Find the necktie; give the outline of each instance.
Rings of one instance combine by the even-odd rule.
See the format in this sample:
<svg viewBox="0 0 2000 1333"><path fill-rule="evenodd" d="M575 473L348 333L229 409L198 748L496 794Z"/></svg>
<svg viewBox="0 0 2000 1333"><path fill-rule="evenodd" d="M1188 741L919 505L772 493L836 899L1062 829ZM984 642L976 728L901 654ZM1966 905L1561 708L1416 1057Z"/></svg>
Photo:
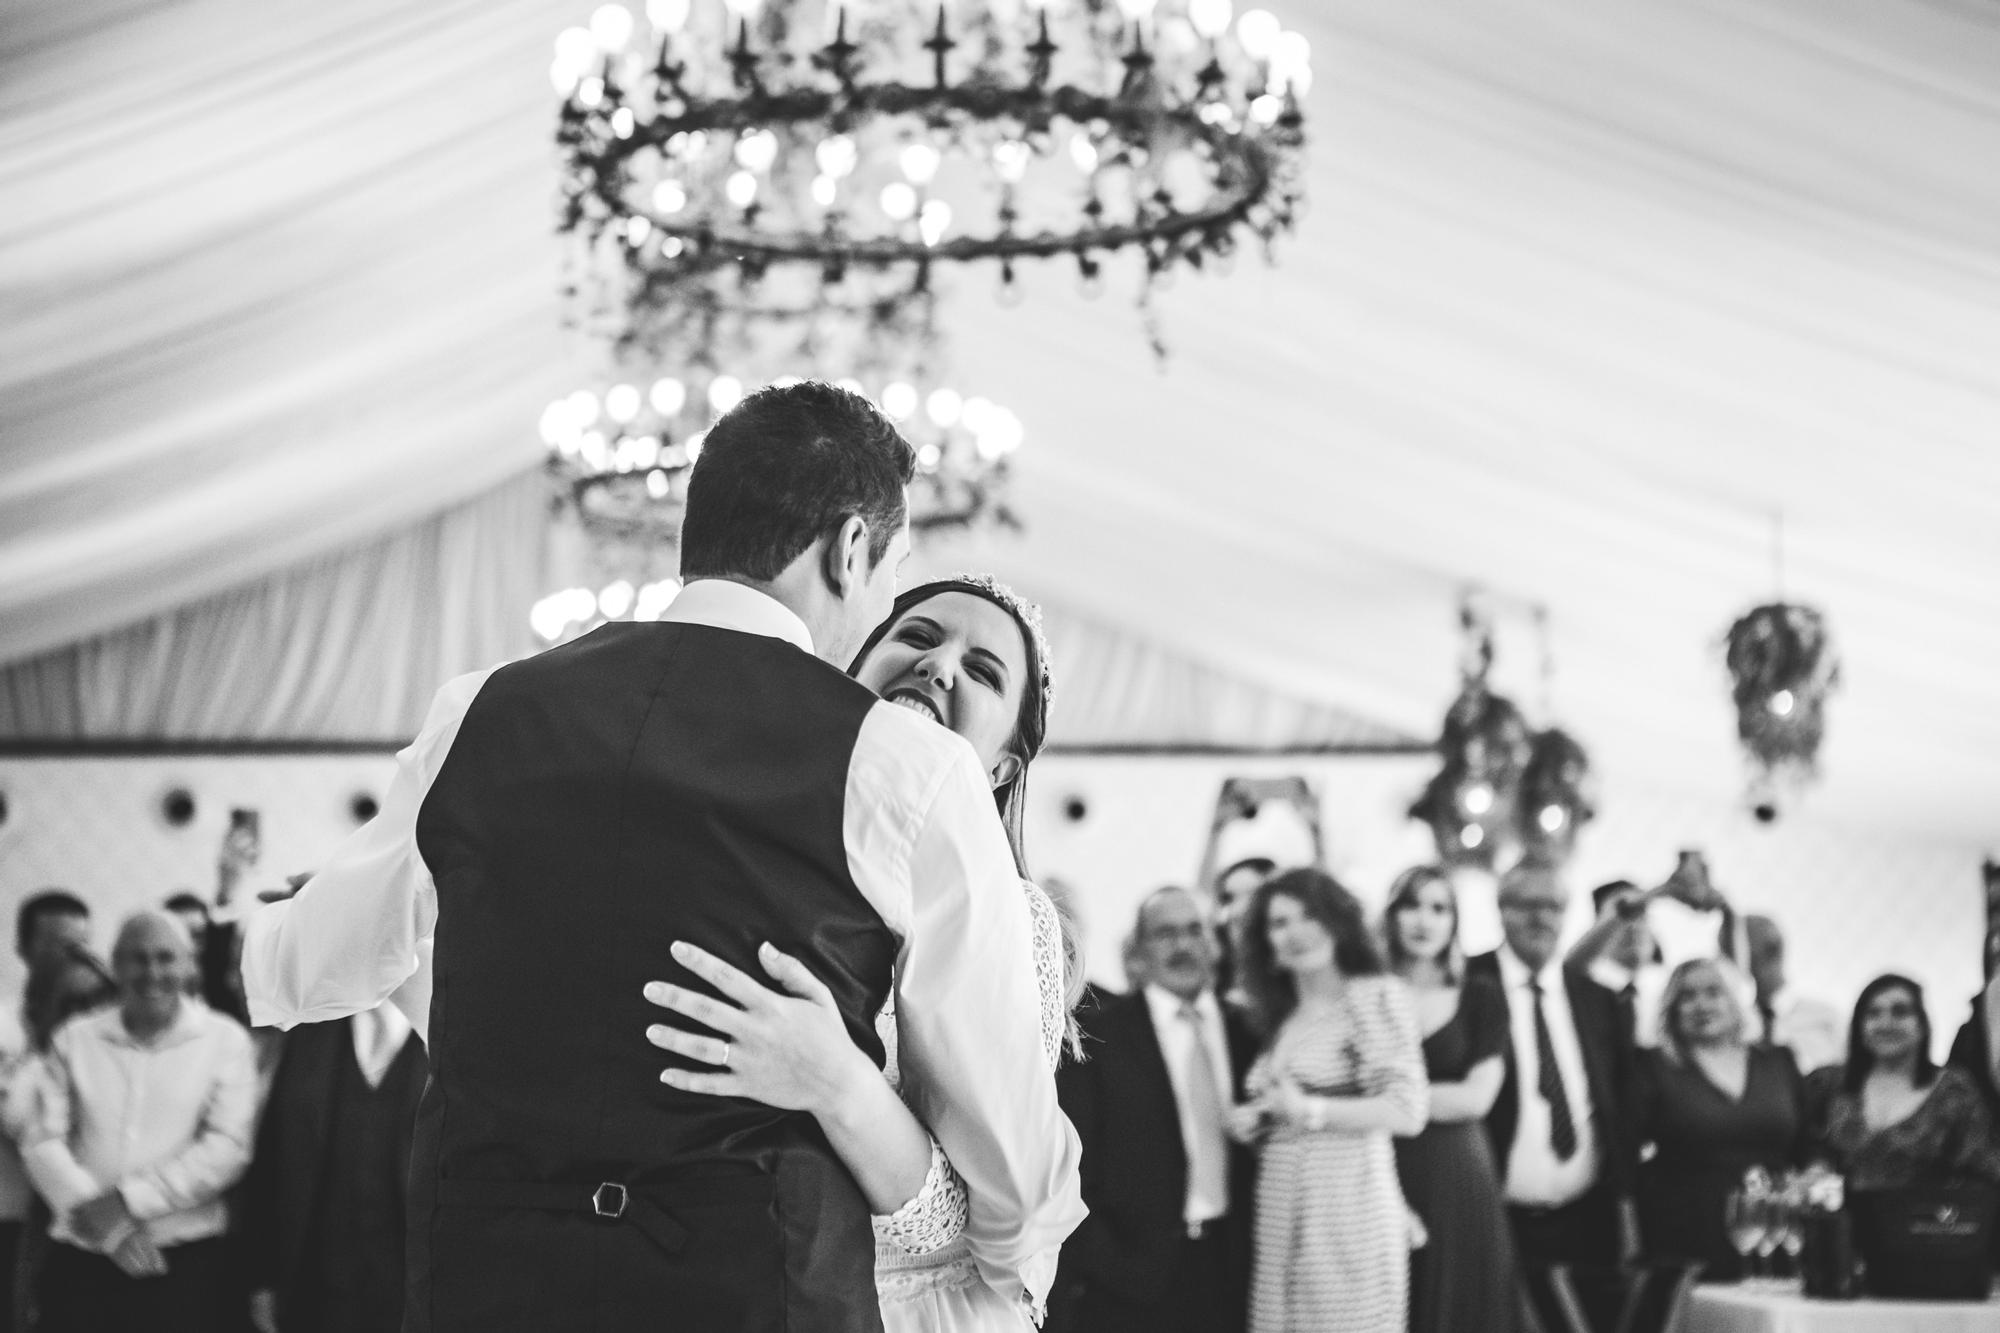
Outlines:
<svg viewBox="0 0 2000 1333"><path fill-rule="evenodd" d="M1776 1018L1774 1006L1770 1002L1759 999L1757 1006L1760 1021L1762 1025L1761 1044L1769 1046L1779 1045L1776 1029Z"/></svg>
<svg viewBox="0 0 2000 1333"><path fill-rule="evenodd" d="M1566 1162L1577 1150L1577 1135L1567 1091L1558 1065L1544 1009L1542 988L1537 978L1530 978L1528 985L1534 1008L1534 1021L1539 1073L1537 1090L1549 1107L1551 1136L1550 1141L1557 1158Z"/></svg>
<svg viewBox="0 0 2000 1333"><path fill-rule="evenodd" d="M1204 1026L1200 1012L1191 1002L1180 1007L1179 1016L1188 1025L1191 1047L1186 1066L1189 1121L1194 1134L1187 1145L1189 1200L1199 1199L1213 1206L1225 1206L1228 1198L1226 1119L1214 1066L1204 1036Z"/></svg>

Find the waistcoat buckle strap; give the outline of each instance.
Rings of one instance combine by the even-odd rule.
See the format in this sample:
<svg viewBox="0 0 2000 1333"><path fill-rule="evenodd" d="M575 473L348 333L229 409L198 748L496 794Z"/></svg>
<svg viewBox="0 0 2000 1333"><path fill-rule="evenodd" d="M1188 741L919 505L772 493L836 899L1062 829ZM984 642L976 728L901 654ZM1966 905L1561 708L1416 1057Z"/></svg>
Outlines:
<svg viewBox="0 0 2000 1333"><path fill-rule="evenodd" d="M590 1201L594 1215L601 1220L615 1222L623 1217L630 1201L629 1192L623 1184L615 1182L605 1182L600 1184L592 1194Z"/></svg>

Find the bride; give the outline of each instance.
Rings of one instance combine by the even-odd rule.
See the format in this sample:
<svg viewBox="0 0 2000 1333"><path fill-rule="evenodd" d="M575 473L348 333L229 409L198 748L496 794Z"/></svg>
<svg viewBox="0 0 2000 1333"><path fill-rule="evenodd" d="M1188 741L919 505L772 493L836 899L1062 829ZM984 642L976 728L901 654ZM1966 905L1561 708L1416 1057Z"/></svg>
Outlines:
<svg viewBox="0 0 2000 1333"><path fill-rule="evenodd" d="M747 1098L813 1114L874 1210L877 1284L886 1333L999 1333L1039 1323L1057 1255L1050 1251L1022 1274L1036 1304L1008 1302L981 1280L962 1236L967 1214L966 1189L933 1137L897 1096L898 1068L893 1000L876 1022L888 1059L880 1071L850 1038L824 986L796 960L765 944L758 955L777 990L684 942L675 946L675 958L715 987L734 1007L660 983L647 987L648 1000L721 1032L726 1044L662 1024L647 1031L654 1045L718 1069L715 1073L666 1070L662 1080L683 1090ZM926 714L968 740L990 778L1018 868L1022 867L1022 812L1026 772L1045 737L1050 686L1049 662L1038 609L988 577L962 576L917 586L898 597L889 619L866 643L849 672L888 701ZM1023 875L1041 986L1043 1046L1052 1067L1072 1034L1069 1010L1083 981L1071 934L1053 902Z"/></svg>

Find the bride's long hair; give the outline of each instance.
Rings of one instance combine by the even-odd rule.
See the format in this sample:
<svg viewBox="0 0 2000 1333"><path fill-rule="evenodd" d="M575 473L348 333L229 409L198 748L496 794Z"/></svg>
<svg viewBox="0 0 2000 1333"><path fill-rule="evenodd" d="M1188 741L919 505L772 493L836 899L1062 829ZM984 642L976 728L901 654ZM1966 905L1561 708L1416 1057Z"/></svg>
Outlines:
<svg viewBox="0 0 2000 1333"><path fill-rule="evenodd" d="M847 668L854 676L870 653L911 609L942 594L963 593L981 598L1005 610L1020 629L1027 660L1028 677L1010 747L1020 762L1016 774L993 790L996 807L1022 880L1031 880L1024 840L1024 820L1028 772L1045 742L1053 690L1050 656L1039 607L987 574L960 574L910 587L896 598L888 618L873 630ZM1079 933L1071 905L1050 893L1061 926L1066 1010L1073 1012L1085 989L1085 978ZM1070 1019L1072 1051L1077 1045L1074 1018Z"/></svg>

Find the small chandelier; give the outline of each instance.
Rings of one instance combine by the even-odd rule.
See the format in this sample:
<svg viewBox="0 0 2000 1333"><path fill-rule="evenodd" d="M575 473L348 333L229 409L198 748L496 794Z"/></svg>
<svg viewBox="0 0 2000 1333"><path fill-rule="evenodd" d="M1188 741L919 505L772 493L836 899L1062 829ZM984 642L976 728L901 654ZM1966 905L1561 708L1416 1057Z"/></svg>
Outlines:
<svg viewBox="0 0 2000 1333"><path fill-rule="evenodd" d="M912 0L649 0L645 33L622 5L610 4L559 37L550 77L563 100L557 139L564 162L562 227L590 251L608 246L624 273L623 290L602 292L607 306L670 311L685 287L733 272L746 292L769 278L802 274L809 285L860 290L835 302L860 307L892 290L926 290L936 265L988 261L997 266L1002 297L1013 296L1018 262L1067 256L1088 291L1097 288L1107 258L1126 251L1143 257L1146 284L1229 257L1243 232L1267 242L1290 226L1301 204L1302 97L1311 82L1309 43L1261 8L1235 16L1230 0L997 0L977 7ZM769 304L793 310L816 303L796 285Z"/></svg>
<svg viewBox="0 0 2000 1333"><path fill-rule="evenodd" d="M1749 800L1754 817L1766 824L1779 818L1781 789L1800 787L1817 775L1817 758L1824 736L1826 702L1840 682L1840 665L1822 612L1807 605L1778 601L1757 606L1735 621L1724 635L1724 657L1737 717L1737 734L1751 769Z"/></svg>
<svg viewBox="0 0 2000 1333"><path fill-rule="evenodd" d="M1470 594L1461 602L1461 691L1447 710L1438 745L1441 766L1407 813L1430 827L1443 863L1499 869L1524 856L1559 864L1569 858L1581 827L1594 817L1593 781L1587 754L1576 740L1558 727L1535 731L1518 705L1492 690L1488 681L1494 657L1492 620L1485 607ZM1546 617L1538 608L1536 616L1543 638L1544 686L1552 675Z"/></svg>

